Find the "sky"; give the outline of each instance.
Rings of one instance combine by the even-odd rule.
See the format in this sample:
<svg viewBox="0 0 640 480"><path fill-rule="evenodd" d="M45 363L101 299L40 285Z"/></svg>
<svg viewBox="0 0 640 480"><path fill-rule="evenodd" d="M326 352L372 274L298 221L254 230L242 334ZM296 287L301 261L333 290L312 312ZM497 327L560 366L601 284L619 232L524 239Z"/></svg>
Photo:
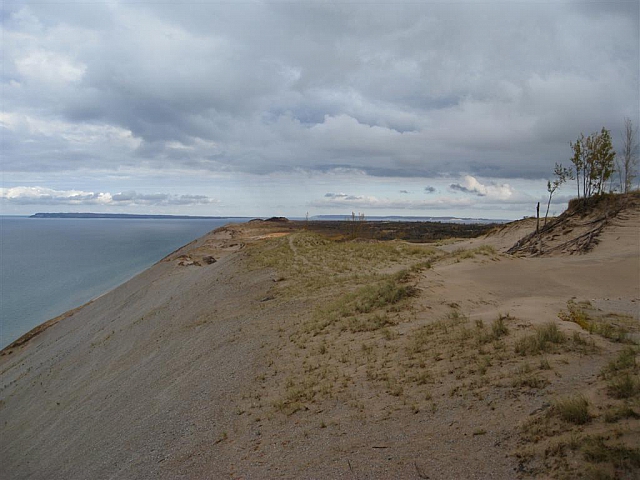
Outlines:
<svg viewBox="0 0 640 480"><path fill-rule="evenodd" d="M243 216L339 214L449 216L513 219L535 214L536 203L547 201L546 184L557 161L569 165L571 140L607 127L618 150L625 116L640 124L640 8L638 2L440 1L416 2L316 1L174 2L46 1L5 1L2 5L1 213L94 212ZM571 183L557 191L550 212L559 214L575 192Z"/></svg>

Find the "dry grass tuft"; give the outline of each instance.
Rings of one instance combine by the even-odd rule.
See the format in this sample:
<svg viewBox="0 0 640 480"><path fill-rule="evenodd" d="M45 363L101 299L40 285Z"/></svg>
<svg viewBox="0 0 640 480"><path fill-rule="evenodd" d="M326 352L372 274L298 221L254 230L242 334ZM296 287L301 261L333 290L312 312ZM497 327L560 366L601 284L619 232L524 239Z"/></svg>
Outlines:
<svg viewBox="0 0 640 480"><path fill-rule="evenodd" d="M604 315L593 309L589 302L576 303L573 299L567 302L567 311L558 313L559 318L579 325L582 329L592 334L596 334L608 339L616 342L629 343L628 330L622 323L627 323L633 319L624 315L612 314Z"/></svg>
<svg viewBox="0 0 640 480"><path fill-rule="evenodd" d="M586 460L596 463L611 463L616 469L628 470L640 468L640 449L634 448L630 448L622 444L614 445L607 444L604 437L599 436L589 437L585 439L581 449Z"/></svg>
<svg viewBox="0 0 640 480"><path fill-rule="evenodd" d="M614 423L619 421L623 419L640 419L640 414L628 405L623 405L616 407L612 408L605 413L604 418L605 422L610 423Z"/></svg>
<svg viewBox="0 0 640 480"><path fill-rule="evenodd" d="M589 402L583 395L578 394L556 400L554 404L554 410L559 417L564 421L578 425L588 423L591 419L589 412Z"/></svg>
<svg viewBox="0 0 640 480"><path fill-rule="evenodd" d="M640 390L640 383L629 373L625 373L616 377L609 381L607 391L610 396L617 399L627 399L635 396Z"/></svg>
<svg viewBox="0 0 640 480"><path fill-rule="evenodd" d="M565 343L567 339L563 332L559 331L557 324L553 322L548 322L535 328L535 333L521 338L515 343L515 352L520 355L524 356L531 355L537 355L542 353L551 351L554 346Z"/></svg>
<svg viewBox="0 0 640 480"><path fill-rule="evenodd" d="M619 353L617 357L609 362L602 370L601 375L603 378L608 379L607 390L608 395L616 399L629 399L637 396L640 392L640 381L638 378L638 366L636 362L637 350L633 347L626 347Z"/></svg>

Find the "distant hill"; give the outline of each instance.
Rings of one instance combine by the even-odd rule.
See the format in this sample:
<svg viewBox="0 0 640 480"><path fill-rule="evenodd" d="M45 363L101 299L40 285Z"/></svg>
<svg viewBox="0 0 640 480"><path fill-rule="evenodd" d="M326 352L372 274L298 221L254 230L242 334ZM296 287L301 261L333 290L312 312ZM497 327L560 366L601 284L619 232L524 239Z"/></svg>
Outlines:
<svg viewBox="0 0 640 480"><path fill-rule="evenodd" d="M367 216L366 221L396 221L407 222L411 221L418 222L433 222L456 223L477 223L481 224L498 223L506 223L511 220L499 219L492 219L478 218L445 216L441 217L425 216L392 216ZM316 215L310 218L316 220L346 220L350 219L350 215Z"/></svg>

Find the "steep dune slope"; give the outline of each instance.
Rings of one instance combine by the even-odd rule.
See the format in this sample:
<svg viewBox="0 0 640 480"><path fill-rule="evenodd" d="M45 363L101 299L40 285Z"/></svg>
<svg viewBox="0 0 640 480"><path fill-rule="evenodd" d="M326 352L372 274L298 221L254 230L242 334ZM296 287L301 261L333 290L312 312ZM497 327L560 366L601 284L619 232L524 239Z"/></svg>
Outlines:
<svg viewBox="0 0 640 480"><path fill-rule="evenodd" d="M237 267L238 257L227 256L209 266L179 266L179 257L200 254L207 241L201 241L182 250L35 337L26 346L7 350L0 359L2 407L0 411L3 428L1 451L3 478L157 478L159 470L168 478L175 478L188 460L216 442L227 427L238 394L251 379L253 363L270 331L262 327L261 300L273 282L267 273L244 274Z"/></svg>
<svg viewBox="0 0 640 480"><path fill-rule="evenodd" d="M640 208L640 193L636 192L631 194L621 195L606 195L579 200L575 199L570 202L568 209L559 216L540 228L539 232L532 231L529 235L522 238L507 251L511 254L542 255L575 254L589 252L600 242L600 236L605 232L612 237L620 233L625 249L640 247L637 242L637 236L633 238L633 227L637 225Z"/></svg>

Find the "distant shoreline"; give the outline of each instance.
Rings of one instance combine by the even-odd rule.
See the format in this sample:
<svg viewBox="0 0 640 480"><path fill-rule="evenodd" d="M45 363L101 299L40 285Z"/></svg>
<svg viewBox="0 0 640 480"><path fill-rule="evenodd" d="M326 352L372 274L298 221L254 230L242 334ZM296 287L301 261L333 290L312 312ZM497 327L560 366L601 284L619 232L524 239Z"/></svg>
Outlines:
<svg viewBox="0 0 640 480"><path fill-rule="evenodd" d="M195 220L247 219L258 218L262 217L240 216L201 216L179 215L145 214L92 213L90 212L72 212L66 213L62 212L48 213L40 212L28 216L28 218L45 218L49 219L53 218L72 219L142 219ZM390 215L388 216L369 216L365 219L370 222L436 222L470 224L478 224L507 223L512 220L462 217L405 216ZM323 221L350 221L349 215L316 215L309 218L310 220ZM296 218L296 220L303 220L303 218Z"/></svg>
<svg viewBox="0 0 640 480"><path fill-rule="evenodd" d="M28 217L31 218L98 218L103 219L107 218L122 219L205 219L207 220L214 219L221 220L219 219L252 218L254 217L232 216L199 216L177 215L163 215L141 214L123 214L101 213L36 213Z"/></svg>

